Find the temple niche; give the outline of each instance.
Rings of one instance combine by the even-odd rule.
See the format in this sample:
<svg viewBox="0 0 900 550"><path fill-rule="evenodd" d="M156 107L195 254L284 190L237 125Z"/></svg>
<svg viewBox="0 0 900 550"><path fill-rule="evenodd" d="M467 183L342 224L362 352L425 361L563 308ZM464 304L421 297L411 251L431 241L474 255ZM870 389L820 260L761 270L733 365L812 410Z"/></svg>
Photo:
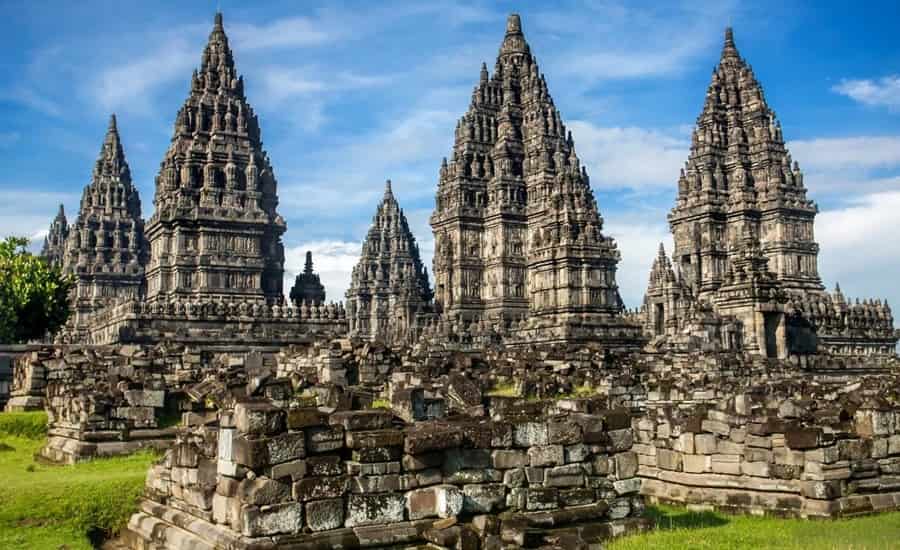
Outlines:
<svg viewBox="0 0 900 550"><path fill-rule="evenodd" d="M643 310L645 329L655 337L664 336L676 339L697 331L688 320L692 311L713 309L720 318L719 326L732 328L705 332L707 338L722 346L772 357L811 353L819 349L840 354L893 354L897 339L889 306L879 300L849 304L838 289L833 295L824 291L817 265L819 246L814 239L814 220L819 208L807 196L802 171L787 149L779 120L767 103L760 83L735 46L732 29L726 31L720 62L713 72L704 105L693 132L690 155L679 177L676 203L668 217L675 244L671 261L662 249L654 264Z"/></svg>
<svg viewBox="0 0 900 550"><path fill-rule="evenodd" d="M291 303L300 308L302 304L317 305L324 303L326 298L325 289L321 282L318 274L313 272L313 267L312 252L307 250L305 259L304 270L296 277L294 286L291 288L290 295Z"/></svg>
<svg viewBox="0 0 900 550"><path fill-rule="evenodd" d="M137 189L133 184L118 131L116 118L114 114L110 119L108 128L100 153L93 170L91 182L84 189L77 218L68 228L64 250L61 255L61 269L75 277L76 284L72 294L73 314L70 325L78 334L87 330L90 314L119 300L137 298L143 295L145 267L148 251L141 214L141 204ZM51 228L51 235L58 234L63 214L62 210Z"/></svg>
<svg viewBox="0 0 900 550"><path fill-rule="evenodd" d="M284 254L281 238L287 226L277 211L277 185L269 159L262 147L259 120L245 98L243 78L237 74L232 53L223 27L221 14L217 14L213 28L202 56L200 68L193 73L189 95L176 117L173 137L156 179L155 210L146 227L151 253L147 271L148 299L152 301L174 298L208 299L270 303L283 301L283 274Z"/></svg>
<svg viewBox="0 0 900 550"><path fill-rule="evenodd" d="M616 282L616 268L621 256L613 239L602 234L603 222L590 186L590 180L577 155L572 134L566 128L523 33L519 15L511 14L492 75L483 63L469 109L456 126L452 157L441 164L435 210L430 220L435 240L435 300L446 317L466 324L483 321L498 322L506 328L526 322L549 329L548 339L567 339L579 332L588 338L631 338L637 331L622 320L623 307Z"/></svg>
<svg viewBox="0 0 900 550"><path fill-rule="evenodd" d="M399 344L410 343L430 312L432 294L426 269L421 262L418 245L410 230L407 220L392 191L390 179L385 184L384 194L362 246L360 261L353 268L350 286L346 294L350 334L361 338Z"/></svg>

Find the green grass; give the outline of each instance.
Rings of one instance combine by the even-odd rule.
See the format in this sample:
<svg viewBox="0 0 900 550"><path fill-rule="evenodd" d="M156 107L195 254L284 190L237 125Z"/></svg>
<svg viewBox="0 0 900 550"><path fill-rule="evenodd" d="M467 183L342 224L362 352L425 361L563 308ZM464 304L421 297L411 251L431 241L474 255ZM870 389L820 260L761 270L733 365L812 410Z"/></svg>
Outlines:
<svg viewBox="0 0 900 550"><path fill-rule="evenodd" d="M42 411L37 412L26 412L4 413L0 414L0 436L8 435L34 439L43 439L47 431L47 414Z"/></svg>
<svg viewBox="0 0 900 550"><path fill-rule="evenodd" d="M69 550L92 549L89 534L116 532L136 509L137 499L141 492L148 467L155 457L152 453L144 452L126 457L96 460L71 466L48 465L36 462L33 457L44 443L46 416L41 413L1 413L0 418L0 548L33 549L57 549L64 545ZM34 428L43 422L41 430Z"/></svg>
<svg viewBox="0 0 900 550"><path fill-rule="evenodd" d="M375 399L371 404L370 408L375 409L392 409L391 402L386 399Z"/></svg>
<svg viewBox="0 0 900 550"><path fill-rule="evenodd" d="M740 550L744 549L831 550L875 550L900 548L900 512L889 513L842 520L818 520L784 519L743 515L730 515L713 512L692 512L678 507L661 506L647 508L647 514L658 527L653 532L621 538L604 546L608 550L633 550L655 548L670 550L719 549Z"/></svg>

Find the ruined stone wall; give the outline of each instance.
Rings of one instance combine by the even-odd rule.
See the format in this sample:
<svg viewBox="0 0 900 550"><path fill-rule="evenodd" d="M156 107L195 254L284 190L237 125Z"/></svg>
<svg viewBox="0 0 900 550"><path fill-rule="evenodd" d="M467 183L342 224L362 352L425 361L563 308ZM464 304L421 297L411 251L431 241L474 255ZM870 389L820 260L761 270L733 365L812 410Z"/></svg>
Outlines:
<svg viewBox="0 0 900 550"><path fill-rule="evenodd" d="M900 508L900 409L897 405L897 379L895 375L869 378L846 384L819 383L798 377L739 390L714 405L687 406L683 400L672 406L653 407L634 420L636 452L640 463L639 474L643 479L642 494L652 502L663 501L740 511L760 512L807 517L837 517Z"/></svg>
<svg viewBox="0 0 900 550"><path fill-rule="evenodd" d="M358 547L409 544L426 540L440 545L473 548L473 539L522 545L542 536L534 527L551 528L563 523L601 522L583 537L601 538L621 529L643 510L636 473L638 465L627 417L572 413L554 417L509 418L494 421L463 418L406 425L387 411L372 410L333 412L310 407L285 409L266 401L250 401L222 411L216 421L179 431L177 443L148 474L146 498L128 524L131 547L140 549L289 547L293 548ZM517 521L485 517L503 512L523 514Z"/></svg>

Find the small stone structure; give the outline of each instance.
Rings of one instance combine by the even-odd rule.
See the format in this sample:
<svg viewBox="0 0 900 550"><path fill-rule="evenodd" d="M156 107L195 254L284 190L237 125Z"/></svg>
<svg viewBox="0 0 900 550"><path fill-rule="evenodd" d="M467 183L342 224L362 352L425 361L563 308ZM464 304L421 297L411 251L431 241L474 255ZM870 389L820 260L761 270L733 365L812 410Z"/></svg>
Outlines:
<svg viewBox="0 0 900 550"><path fill-rule="evenodd" d="M635 422L635 450L641 463L642 493L653 502L660 501L723 509L811 517L849 516L900 508L900 427L896 423L900 410L896 404L897 376L881 379L869 379L842 385L808 384L801 380L751 387L718 402L715 406L655 409Z"/></svg>
<svg viewBox="0 0 900 550"><path fill-rule="evenodd" d="M326 296L324 287L321 282L319 275L313 271L313 267L312 252L307 250L303 272L297 275L294 286L291 288L290 295L291 302L297 307L301 307L304 303L317 306L324 303Z"/></svg>
<svg viewBox="0 0 900 550"><path fill-rule="evenodd" d="M128 524L127 538L135 549L298 547L378 547L425 542L457 548L499 547L502 543L530 547L554 539L554 528L572 524L565 532L570 541L593 542L644 525L637 517L643 508L628 416L573 413L546 418L514 417L496 421L472 418L405 424L387 410L329 411L314 407L282 408L267 400L237 401L206 423L181 429L175 445L148 475L146 498Z"/></svg>
<svg viewBox="0 0 900 550"><path fill-rule="evenodd" d="M350 334L361 338L399 344L408 343L414 339L423 321L423 316L430 314L432 294L426 269L421 262L418 246L411 232L405 215L394 196L389 179L385 185L384 195L377 209L363 245L359 262L353 267L350 286L346 292L349 327Z"/></svg>

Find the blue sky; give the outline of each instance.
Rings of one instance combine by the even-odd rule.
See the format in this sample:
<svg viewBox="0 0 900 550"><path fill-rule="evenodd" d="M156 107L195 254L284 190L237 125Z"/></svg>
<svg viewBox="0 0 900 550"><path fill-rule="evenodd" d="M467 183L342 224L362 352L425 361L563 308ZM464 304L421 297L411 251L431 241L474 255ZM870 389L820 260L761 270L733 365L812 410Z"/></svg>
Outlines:
<svg viewBox="0 0 900 550"><path fill-rule="evenodd" d="M848 295L885 297L900 305L900 220L900 42L896 38L900 7L897 2L866 2L862 8L843 2L484 2L239 2L0 2L0 164L0 236L15 233L41 238L61 201L72 220L102 142L109 114L114 111L146 216L152 212L153 180L171 136L175 114L187 95L192 68L197 66L218 4L223 13L239 71L245 76L248 99L260 116L263 138L279 180L280 211L287 221L287 270L293 274L302 268L304 250L311 248L332 300L342 294L385 181L389 177L430 265L432 237L427 224L441 158L449 155L456 119L465 112L483 60L492 69L509 11L521 13L524 30L592 179L608 233L618 238L623 257L618 280L628 306L639 304L657 243L668 240L665 216L672 203L679 168L686 159L692 124L700 111L711 71L719 57L724 27L733 25L739 51L753 65L821 211L816 224L822 276L830 288L838 280Z"/></svg>

